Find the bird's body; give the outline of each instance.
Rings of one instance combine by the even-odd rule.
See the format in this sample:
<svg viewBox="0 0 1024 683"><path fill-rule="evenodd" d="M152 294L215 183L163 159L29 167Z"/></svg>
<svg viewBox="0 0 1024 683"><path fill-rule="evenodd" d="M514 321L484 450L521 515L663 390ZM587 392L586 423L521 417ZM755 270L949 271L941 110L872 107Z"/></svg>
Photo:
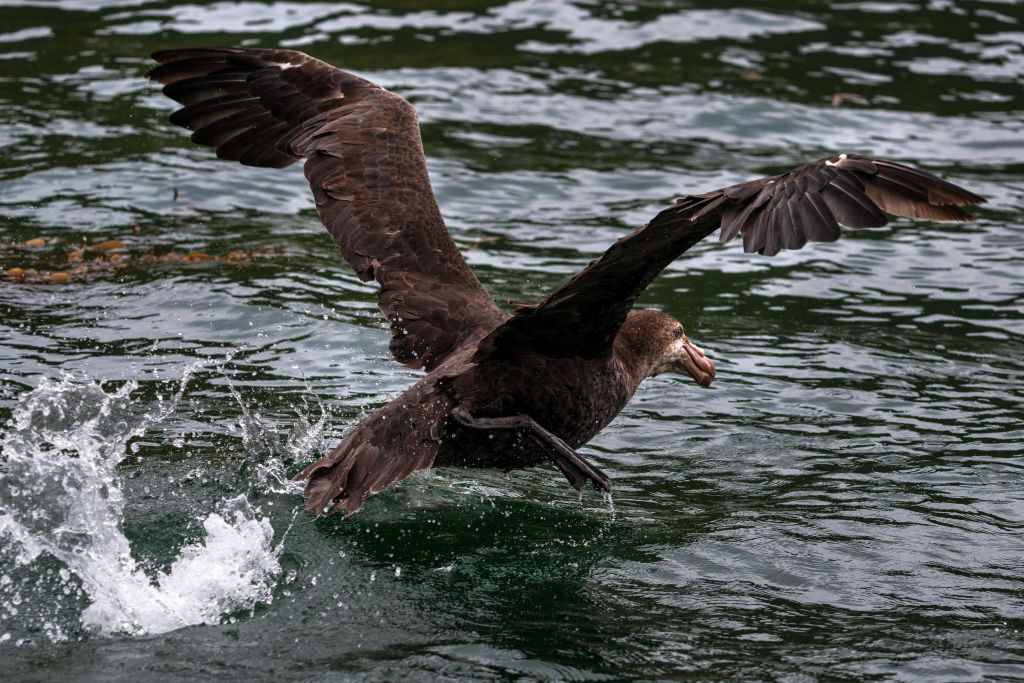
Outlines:
<svg viewBox="0 0 1024 683"><path fill-rule="evenodd" d="M664 267L719 228L723 242L742 234L745 251L769 255L840 237L840 228L876 227L887 223L886 213L937 220L970 220L961 206L983 203L984 199L936 177L899 164L846 153L816 161L782 174L683 198L622 239L543 300L507 313L493 302L450 238L430 187L415 110L407 101L375 84L295 51L223 48L158 51L150 78L164 84L164 93L184 105L170 120L194 131L193 141L217 148L217 156L254 166L283 167L302 159L321 219L359 278L380 283L379 307L392 326L391 352L397 361L427 373L405 392L361 421L337 448L296 476L306 481L307 504L319 513L358 510L368 496L417 471L447 465L514 469L551 461L578 490L588 481L608 491L609 477L575 452L616 417L645 378L664 372L684 373L706 387L715 375L714 364L687 338L676 319L654 310L631 310L636 299Z"/></svg>
<svg viewBox="0 0 1024 683"><path fill-rule="evenodd" d="M529 355L525 358L473 360L479 346L472 341L393 400L364 419L331 454L308 467L299 478L312 480L307 493L311 506L320 511L330 509L336 495L331 477L315 477L318 471L334 471L349 459L368 463L401 452L396 466L422 468L446 466L481 467L508 470L539 465L551 459L549 444L539 442L533 433L524 427L484 429L470 427L452 418L457 408L479 420L499 419L511 416L528 416L571 449L584 445L613 420L631 398L649 370L648 358L623 351L592 359L574 358L553 362L543 355ZM374 492L392 482L392 472L384 468L369 467L366 472L354 471L347 490ZM595 467L596 477L585 471L575 484L590 478L599 488L607 488L607 480ZM674 321L663 313L643 312L640 317L657 317L660 322L674 326ZM714 372L709 360L704 367Z"/></svg>

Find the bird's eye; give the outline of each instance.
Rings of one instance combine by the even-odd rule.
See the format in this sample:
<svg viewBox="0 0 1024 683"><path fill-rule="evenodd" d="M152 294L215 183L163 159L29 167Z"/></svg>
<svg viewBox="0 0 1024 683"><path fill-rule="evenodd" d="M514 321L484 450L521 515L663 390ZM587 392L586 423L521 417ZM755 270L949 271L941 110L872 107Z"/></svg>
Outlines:
<svg viewBox="0 0 1024 683"><path fill-rule="evenodd" d="M684 333L683 326L679 326L675 328L673 333L675 338L677 338L677 339L682 337Z"/></svg>

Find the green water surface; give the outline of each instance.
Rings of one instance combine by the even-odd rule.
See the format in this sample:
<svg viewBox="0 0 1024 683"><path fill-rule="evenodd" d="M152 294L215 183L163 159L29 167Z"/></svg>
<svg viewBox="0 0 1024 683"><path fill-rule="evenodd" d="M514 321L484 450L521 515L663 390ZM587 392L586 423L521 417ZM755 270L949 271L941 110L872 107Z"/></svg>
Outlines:
<svg viewBox="0 0 1024 683"><path fill-rule="evenodd" d="M87 582L51 556L25 559L14 539L0 539L0 675L6 680L144 681L525 680L971 681L1024 679L1024 10L1020 3L974 0L801 2L329 2L86 0L3 0L0 10L0 267L64 271L74 246L120 240L125 263L88 269L65 285L0 278L0 422L45 378L115 387L136 379L133 407L146 412L195 369L173 412L146 428L119 466L124 530L137 563L153 577L203 536L202 520L226 500L242 494L273 527L281 567L269 601L166 633L102 633L83 625ZM319 223L299 166L275 172L219 162L166 121L174 105L143 79L153 50L192 45L282 46L299 49L378 81L417 105L434 188L454 238L496 299L536 300L678 195L756 178L838 151L861 152L923 167L989 198L973 224L903 222L768 260L707 240L664 272L642 301L678 316L718 365L718 379L707 391L678 376L649 380L615 422L581 451L613 478L614 499L572 491L553 467L508 474L450 469L420 476L372 499L356 517L314 520L275 473L293 473L322 454L367 412L387 402L419 375L390 361L372 286L358 282Z"/></svg>

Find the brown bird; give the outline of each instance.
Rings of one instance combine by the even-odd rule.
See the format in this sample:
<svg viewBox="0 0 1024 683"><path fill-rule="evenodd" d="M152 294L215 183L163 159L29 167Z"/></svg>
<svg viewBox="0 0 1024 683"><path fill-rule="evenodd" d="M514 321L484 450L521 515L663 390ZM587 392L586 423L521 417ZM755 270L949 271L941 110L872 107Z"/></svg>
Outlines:
<svg viewBox="0 0 1024 683"><path fill-rule="evenodd" d="M678 320L656 310L632 310L634 302L663 268L717 229L723 243L741 234L745 251L766 255L840 238L841 228L883 227L888 213L911 218L964 221L974 218L959 207L984 203L985 199L929 174L896 163L845 153L813 162L783 174L684 197L623 238L536 305L520 305L511 315L498 307L475 276L448 233L430 185L416 112L407 101L375 84L294 50L202 48L159 51L149 78L165 85L162 92L184 106L169 117L172 123L193 130L192 141L215 148L219 157L251 166L282 168L302 159L321 220L360 279L380 283L379 307L391 326L390 350L397 361L427 373L405 392L366 418L330 453L301 472L307 504L319 514L358 511L368 496L417 471L448 465L515 469L551 461L577 490L587 482L609 491L608 476L575 452L620 413L644 379L665 372L685 374L706 387L715 375L715 365L689 340Z"/></svg>

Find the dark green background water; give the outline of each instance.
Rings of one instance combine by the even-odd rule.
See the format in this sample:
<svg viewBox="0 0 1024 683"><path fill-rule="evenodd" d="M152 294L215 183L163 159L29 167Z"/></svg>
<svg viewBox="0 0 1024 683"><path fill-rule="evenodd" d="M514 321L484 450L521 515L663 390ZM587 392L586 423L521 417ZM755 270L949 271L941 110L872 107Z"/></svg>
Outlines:
<svg viewBox="0 0 1024 683"><path fill-rule="evenodd" d="M240 493L273 529L282 570L269 580L273 599L164 634L143 624L125 635L82 625L92 579L44 553L29 561L18 538L0 539L0 674L6 680L404 680L449 679L1022 680L1024 668L1024 7L1015 2L607 2L171 3L140 0L0 2L0 266L60 270L70 245L121 239L129 266L62 285L0 281L0 420L61 391L87 408L127 379L139 382L126 411L149 413L191 366L196 369L179 402L132 438L132 419L114 423L110 448L124 502L120 523L140 569L153 578L204 537L202 519ZM379 81L417 104L436 193L453 235L496 298L535 300L677 195L739 182L839 151L857 151L922 166L990 198L973 225L896 223L773 259L744 255L738 245L702 244L663 274L644 300L679 317L719 365L718 381L708 391L678 377L650 380L616 421L582 451L614 479L613 508L592 491L579 498L552 468L504 474L449 470L422 476L371 500L359 516L314 521L276 477L318 457L367 411L387 401L417 376L390 362L372 288L356 281L318 222L300 168L270 172L218 162L166 122L172 105L142 78L153 50L194 44L291 46ZM240 264L141 262L145 254L258 252ZM97 452L35 448L24 422L5 426L6 445L28 443L39 462ZM31 508L77 499L59 488ZM87 428L73 419L46 428L76 434ZM37 250L16 245L40 235L51 243ZM20 504L12 493L0 513L13 517ZM835 92L863 98L832 107Z"/></svg>

